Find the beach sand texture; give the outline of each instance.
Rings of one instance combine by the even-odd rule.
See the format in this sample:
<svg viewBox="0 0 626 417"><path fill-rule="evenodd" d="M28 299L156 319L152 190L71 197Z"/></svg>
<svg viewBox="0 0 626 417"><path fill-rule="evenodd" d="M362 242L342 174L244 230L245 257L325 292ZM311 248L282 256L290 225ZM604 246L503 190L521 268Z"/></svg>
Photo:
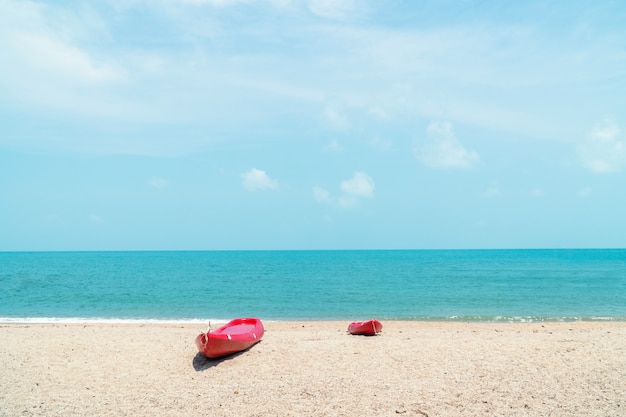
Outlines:
<svg viewBox="0 0 626 417"><path fill-rule="evenodd" d="M219 360L208 360L198 353L193 339L206 328L196 324L0 324L0 416L431 416L626 416L626 323L550 323L518 324L385 321L382 334L372 337L347 335L347 322L265 322L266 332L262 341L245 352Z"/></svg>

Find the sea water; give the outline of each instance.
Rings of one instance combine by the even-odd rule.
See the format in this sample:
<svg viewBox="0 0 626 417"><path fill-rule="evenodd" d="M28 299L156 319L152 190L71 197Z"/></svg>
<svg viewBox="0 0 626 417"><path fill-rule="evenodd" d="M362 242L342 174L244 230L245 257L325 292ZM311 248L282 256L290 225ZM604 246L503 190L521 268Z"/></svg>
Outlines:
<svg viewBox="0 0 626 417"><path fill-rule="evenodd" d="M264 251L49 252L0 252L0 322L35 322L83 320L174 321L226 320L236 317L257 317L267 320L357 320L375 317L382 320L490 321L525 322L535 321L626 320L626 249L592 250L410 250Z"/></svg>

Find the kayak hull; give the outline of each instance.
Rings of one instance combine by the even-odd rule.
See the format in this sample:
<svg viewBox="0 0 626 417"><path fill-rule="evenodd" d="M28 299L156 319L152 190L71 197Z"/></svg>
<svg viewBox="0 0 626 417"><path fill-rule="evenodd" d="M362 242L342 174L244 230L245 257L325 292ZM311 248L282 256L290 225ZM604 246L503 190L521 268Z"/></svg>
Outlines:
<svg viewBox="0 0 626 417"><path fill-rule="evenodd" d="M349 324L348 328L348 332L353 335L362 335L373 336L382 331L382 323L376 319L372 319L367 321L353 322Z"/></svg>
<svg viewBox="0 0 626 417"><path fill-rule="evenodd" d="M260 341L264 334L264 328L260 319L254 318L238 318L228 322L224 325L213 331L205 333L201 333L196 337L195 342L199 352L209 358L217 358L243 351L251 347Z"/></svg>

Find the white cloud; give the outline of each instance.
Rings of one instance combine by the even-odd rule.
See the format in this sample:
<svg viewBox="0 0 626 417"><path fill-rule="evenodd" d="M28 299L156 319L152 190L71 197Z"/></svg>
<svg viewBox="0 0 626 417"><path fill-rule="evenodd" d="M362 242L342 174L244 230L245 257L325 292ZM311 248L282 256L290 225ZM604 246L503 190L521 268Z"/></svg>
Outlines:
<svg viewBox="0 0 626 417"><path fill-rule="evenodd" d="M83 84L96 84L114 82L127 79L127 73L114 63L115 59L103 57L84 48L80 44L89 44L96 40L101 41L108 36L105 24L87 8L70 9L32 2L18 2L8 1L0 5L0 29L0 46L4 58L0 64L0 69L5 72L4 77L10 76L15 83L26 77L28 82L42 84L46 82L63 82L70 85Z"/></svg>
<svg viewBox="0 0 626 417"><path fill-rule="evenodd" d="M51 110L60 115L59 120L74 121L87 114L95 116L105 115L128 118L131 99L119 99L118 95L133 83L129 70L122 58L125 54L110 54L109 44L110 40L107 25L90 7L64 7L60 4L41 2L18 2L6 1L0 3L0 71L0 89L5 93L0 102L7 101L10 106L19 103L30 111ZM67 139L53 138L63 147L72 148L70 134ZM43 141L33 138L24 142L49 144L50 140ZM84 144L90 141L81 140Z"/></svg>
<svg viewBox="0 0 626 417"><path fill-rule="evenodd" d="M371 177L366 174L362 172L355 172L352 178L346 180L341 183L341 190L350 195L358 197L365 197L369 198L373 197L375 185Z"/></svg>
<svg viewBox="0 0 626 417"><path fill-rule="evenodd" d="M352 177L340 183L340 189L342 193L337 197L333 197L329 191L320 187L313 187L313 193L314 197L317 202L343 208L346 208L357 205L360 198L373 198L375 186L373 179L368 175L362 172L355 172Z"/></svg>
<svg viewBox="0 0 626 417"><path fill-rule="evenodd" d="M250 191L263 190L270 189L274 189L278 188L278 183L267 175L265 171L253 168L251 170L241 174L242 181L244 188Z"/></svg>
<svg viewBox="0 0 626 417"><path fill-rule="evenodd" d="M626 145L624 141L618 139L621 133L618 125L613 121L607 119L593 129L588 139L578 147L578 153L584 167L588 170L594 173L608 173L620 171L626 164Z"/></svg>
<svg viewBox="0 0 626 417"><path fill-rule="evenodd" d="M28 34L17 34L13 41L14 46L19 53L16 57L24 61L28 66L34 70L49 74L59 78L66 79L79 80L90 83L94 83L123 80L124 76L121 71L105 64L97 64L87 52L50 35Z"/></svg>
<svg viewBox="0 0 626 417"><path fill-rule="evenodd" d="M472 168L479 160L479 154L473 150L467 150L456 137L452 124L448 121L442 122L431 122L427 129L427 140L419 144L414 147L414 153L417 159L424 164L430 167L437 168Z"/></svg>

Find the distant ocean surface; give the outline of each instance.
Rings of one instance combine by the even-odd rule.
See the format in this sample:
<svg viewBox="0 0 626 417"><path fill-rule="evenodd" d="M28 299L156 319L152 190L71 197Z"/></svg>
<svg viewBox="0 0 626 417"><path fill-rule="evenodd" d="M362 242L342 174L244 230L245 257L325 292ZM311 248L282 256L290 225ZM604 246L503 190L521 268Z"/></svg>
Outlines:
<svg viewBox="0 0 626 417"><path fill-rule="evenodd" d="M399 250L281 251L180 251L122 252L0 252L0 322L129 321L217 321L240 317L258 317L265 320L360 320L375 317L381 320L480 321L514 322L604 320L626 321L626 249L604 250Z"/></svg>

